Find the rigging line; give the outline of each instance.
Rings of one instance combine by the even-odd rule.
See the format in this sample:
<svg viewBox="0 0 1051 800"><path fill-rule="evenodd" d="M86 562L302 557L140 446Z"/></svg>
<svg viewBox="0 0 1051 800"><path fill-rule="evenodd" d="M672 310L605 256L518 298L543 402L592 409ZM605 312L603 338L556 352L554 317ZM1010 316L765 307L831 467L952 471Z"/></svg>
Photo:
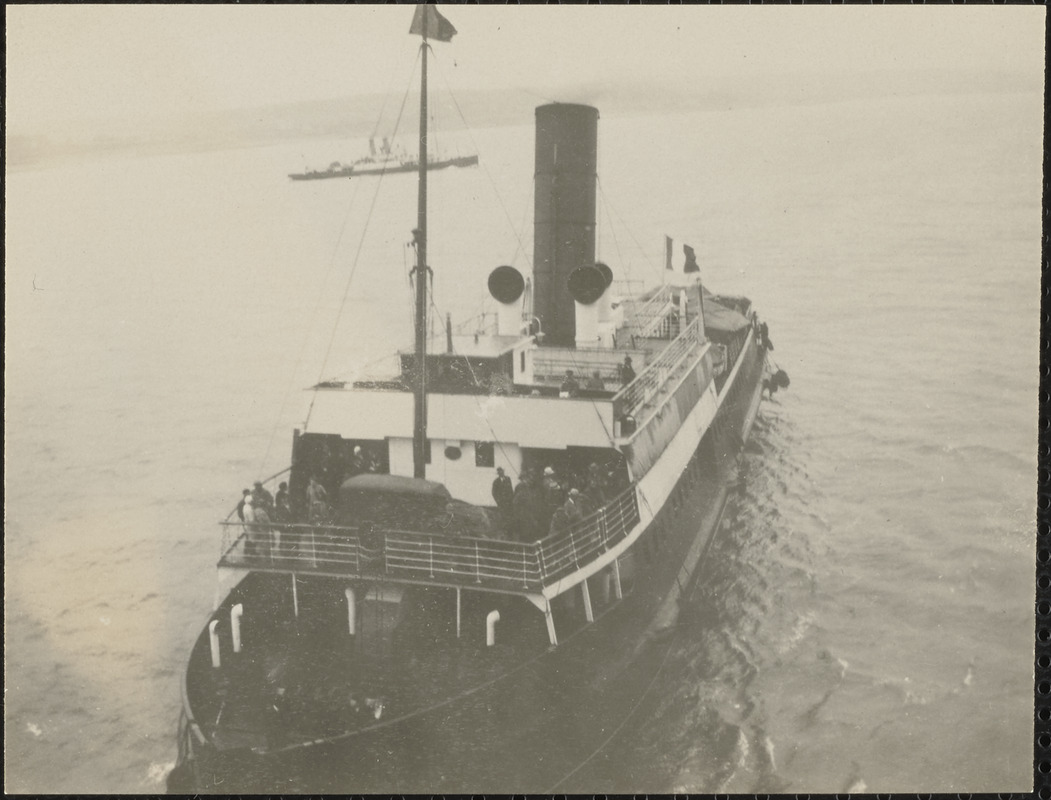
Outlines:
<svg viewBox="0 0 1051 800"><path fill-rule="evenodd" d="M661 662L647 686L627 715L606 739L586 758L547 790L543 794L552 795L556 789L568 780L585 766L596 756L607 747L636 713L653 688L666 665L669 659L672 649L669 643Z"/></svg>
<svg viewBox="0 0 1051 800"><path fill-rule="evenodd" d="M390 97L390 92L395 80L395 72L392 68L390 71L390 80L384 92L384 97L376 123L370 136L370 146L372 140L376 137L383 119L383 115L388 101ZM415 71L415 65L412 70ZM370 156L371 154L371 145L370 147Z"/></svg>
<svg viewBox="0 0 1051 800"><path fill-rule="evenodd" d="M518 242L519 249L524 250L518 230L514 227L514 223L499 192L495 181L485 162L479 159L479 164L488 179L502 211L510 226L513 234ZM467 121L451 88L441 68L440 62L436 59L439 74L470 139L476 153L480 153L480 149L474 137L472 128Z"/></svg>
<svg viewBox="0 0 1051 800"><path fill-rule="evenodd" d="M493 437L493 441L500 449L505 461L515 474L515 479L520 481L521 473L514 467L514 463L509 457L502 442L497 435L490 421L486 410L476 394L475 401L478 407L480 416L485 420L486 425ZM480 385L478 379L470 363L470 359L465 356L465 361L476 385ZM495 395L487 395L487 397L491 397Z"/></svg>
<svg viewBox="0 0 1051 800"><path fill-rule="evenodd" d="M360 186L360 182L354 186L335 244L329 260L329 264L317 295L311 315L311 320L316 320L323 300L326 295L326 288L336 266L338 253L346 232L352 210L356 201ZM292 386L296 379L296 371L294 367L290 374L279 411L272 427L270 437L262 460L259 466L260 472L269 459L277 433L292 393ZM302 362L310 336L309 325L303 336L295 362L297 368ZM311 404L312 409L313 403L312 397Z"/></svg>
<svg viewBox="0 0 1051 800"><path fill-rule="evenodd" d="M607 209L607 214L610 211L614 212L621 224L635 243L645 262L660 275L660 268L653 262L652 258L647 252L639 243L633 232L620 214L609 201L605 194L601 179L598 182L600 191Z"/></svg>
<svg viewBox="0 0 1051 800"><path fill-rule="evenodd" d="M527 265L531 265L531 257L529 252L527 252L521 238L516 236L516 247L508 263L513 265L519 253L521 253ZM530 207L533 201L533 197L526 197L522 215L522 221L518 229L525 230L526 226L526 220L529 214Z"/></svg>
<svg viewBox="0 0 1051 800"><path fill-rule="evenodd" d="M345 308L350 286L357 268L370 221L373 214L386 171L382 171L379 175L359 241L345 285L339 309L326 350L318 380L320 382L326 368ZM396 136L415 73L414 69L402 100L392 136ZM308 411L307 419L308 423L317 395L316 390Z"/></svg>
<svg viewBox="0 0 1051 800"><path fill-rule="evenodd" d="M623 256L615 231L616 227L613 222L610 212L612 207L604 191L601 180L598 181L599 192L603 202L602 204L608 220L610 229L610 234L613 239L618 258L625 271L628 280L632 279L630 265ZM637 327L638 317L636 313L636 307L634 301L627 306L626 310L630 310L630 319L633 328ZM628 228L629 236L631 233L630 228Z"/></svg>

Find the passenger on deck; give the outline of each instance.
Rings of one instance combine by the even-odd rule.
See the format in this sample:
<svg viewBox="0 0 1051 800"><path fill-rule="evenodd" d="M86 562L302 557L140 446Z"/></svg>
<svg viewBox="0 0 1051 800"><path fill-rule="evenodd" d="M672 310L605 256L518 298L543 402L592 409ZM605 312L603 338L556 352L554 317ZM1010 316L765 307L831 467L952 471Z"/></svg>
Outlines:
<svg viewBox="0 0 1051 800"><path fill-rule="evenodd" d="M548 533L553 534L559 533L569 529L570 522L569 518L564 508L560 507L553 512Z"/></svg>
<svg viewBox="0 0 1051 800"><path fill-rule="evenodd" d="M251 495L251 489L244 488L241 499L236 508L236 512L241 522L245 521L244 507L246 502Z"/></svg>
<svg viewBox="0 0 1051 800"><path fill-rule="evenodd" d="M246 535L245 548L245 557L252 557L266 555L266 541L268 534L261 528L260 524L263 520L270 521L261 507L257 508L253 496L249 495L245 498L243 510Z"/></svg>
<svg viewBox="0 0 1051 800"><path fill-rule="evenodd" d="M287 483L281 482L275 498L275 505L273 511L273 522L279 526L290 525L293 521L293 517ZM290 533L290 529L279 527L275 544L275 553L278 554L282 546L288 547L290 537L281 536Z"/></svg>
<svg viewBox="0 0 1051 800"><path fill-rule="evenodd" d="M513 499L513 516L515 533L519 540L525 542L535 541L540 536L536 524L536 511L540 499L532 483L530 473L523 471L520 477L520 481L515 489Z"/></svg>
<svg viewBox="0 0 1051 800"><path fill-rule="evenodd" d="M362 450L361 446L354 446L351 462L352 470L354 475L360 474L366 471L367 465Z"/></svg>
<svg viewBox="0 0 1051 800"><path fill-rule="evenodd" d="M566 513L568 520L571 525L583 519L584 515L581 505L582 502L579 490L575 488L571 488L565 502L561 509Z"/></svg>
<svg viewBox="0 0 1051 800"><path fill-rule="evenodd" d="M621 383L625 386L632 382L635 378L636 374L632 366L632 360L630 356L626 356L619 370Z"/></svg>
<svg viewBox="0 0 1051 800"><path fill-rule="evenodd" d="M308 501L309 517L312 522L316 522L326 519L328 515L327 492L324 487L316 479L312 474L307 489L307 497Z"/></svg>
<svg viewBox="0 0 1051 800"><path fill-rule="evenodd" d="M267 506L254 503L254 522L253 526L257 544L260 551L258 554L268 558L279 544L280 533L273 526L271 517Z"/></svg>
<svg viewBox="0 0 1051 800"><path fill-rule="evenodd" d="M764 322L759 325L759 335L761 347L768 350L773 350L774 346L769 338L769 332L767 324Z"/></svg>
<svg viewBox="0 0 1051 800"><path fill-rule="evenodd" d="M605 385L599 370L595 370L592 375L587 381L584 388L591 390L605 390Z"/></svg>
<svg viewBox="0 0 1051 800"><path fill-rule="evenodd" d="M566 375L560 387L560 397L576 397L579 393L580 386L575 378L572 370L566 370Z"/></svg>
<svg viewBox="0 0 1051 800"><path fill-rule="evenodd" d="M592 512L605 505L607 501L606 482L597 463L592 462L588 469L588 473L587 482L585 486L585 494L589 503L592 507Z"/></svg>
<svg viewBox="0 0 1051 800"><path fill-rule="evenodd" d="M492 485L492 496L496 504L505 525L510 522L512 517L514 492L510 478L505 475L502 467L497 467L497 476Z"/></svg>
<svg viewBox="0 0 1051 800"><path fill-rule="evenodd" d="M548 515L552 514L554 510L563 503L562 490L556 478L552 467L548 466L544 469L542 484L542 494L545 508Z"/></svg>
<svg viewBox="0 0 1051 800"><path fill-rule="evenodd" d="M255 481L252 494L257 510L261 507L272 508L274 500L273 496L269 491L265 489L261 481Z"/></svg>
<svg viewBox="0 0 1051 800"><path fill-rule="evenodd" d="M277 512L283 508L288 511L289 515L291 514L289 491L288 493L288 483L283 481L279 485L277 495L276 493L274 504Z"/></svg>

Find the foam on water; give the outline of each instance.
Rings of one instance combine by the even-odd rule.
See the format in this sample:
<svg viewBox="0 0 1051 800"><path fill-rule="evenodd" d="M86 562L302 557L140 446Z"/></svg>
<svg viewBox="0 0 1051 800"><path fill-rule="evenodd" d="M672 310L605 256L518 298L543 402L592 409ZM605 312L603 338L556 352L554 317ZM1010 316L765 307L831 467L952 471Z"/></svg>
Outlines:
<svg viewBox="0 0 1051 800"><path fill-rule="evenodd" d="M599 253L623 277L659 279L664 232L695 245L707 286L753 298L793 384L764 405L736 475L734 501L707 559L651 705L613 745L606 791L1024 791L1030 786L1041 123L1038 95L974 95L602 119L602 219L626 220L632 235L600 224ZM7 176L6 789L16 792L130 792L156 789L171 765L183 660L211 605L217 529L248 481L286 467L291 428L304 420L303 386L360 368L410 338L405 245L416 219L412 178L387 178L368 239L359 241L374 182L288 182L305 146L318 164L348 143L315 141L281 147L149 158L112 157ZM477 133L485 170L444 171L431 177L437 304L460 320L485 307L485 276L496 263L526 263L504 211L530 208L533 131L526 127ZM359 243L361 254L331 356L323 359ZM665 171L647 157L656 130L674 160ZM491 201L490 174L501 188L503 204Z"/></svg>

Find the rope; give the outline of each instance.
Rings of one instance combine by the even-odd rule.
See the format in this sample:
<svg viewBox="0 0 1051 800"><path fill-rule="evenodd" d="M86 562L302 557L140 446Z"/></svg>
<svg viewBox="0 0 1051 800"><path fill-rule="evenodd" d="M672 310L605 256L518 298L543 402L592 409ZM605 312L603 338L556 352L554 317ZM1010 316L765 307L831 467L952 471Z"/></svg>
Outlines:
<svg viewBox="0 0 1051 800"><path fill-rule="evenodd" d="M484 162L479 158L479 164L488 179L502 211L518 243L515 253L525 252L520 236L497 188L496 183ZM471 127L467 122L456 98L438 62L438 72L440 76L469 137L476 153L480 150L473 134Z"/></svg>
<svg viewBox="0 0 1051 800"><path fill-rule="evenodd" d="M309 325L303 336L295 362L296 367L290 372L280 408L274 422L265 452L257 470L261 471L268 461L276 438L277 432L284 416L297 374L297 368L301 364L309 340L310 328ZM310 319L316 320L323 300L326 296L326 287L335 269L338 253L344 237L353 207L360 189L360 183L356 183L352 192L337 239L333 248L328 267L318 293ZM309 407L313 408L313 398Z"/></svg>
<svg viewBox="0 0 1051 800"><path fill-rule="evenodd" d="M355 254L344 288L339 309L325 353L318 379L320 384L325 371L345 308L347 299L352 281L359 263L361 253L370 222L373 214L386 171L382 171L379 175ZM409 88L407 88L402 100L401 106L396 120L392 137L396 135L404 110L409 93ZM304 431L309 421L317 396L316 388L304 424ZM411 86L412 78L415 72L415 67L409 81Z"/></svg>
<svg viewBox="0 0 1051 800"><path fill-rule="evenodd" d="M654 263L651 257L647 255L646 251L641 245L630 228L619 213L609 202L605 194L601 180L598 180L599 189L607 211L608 215L611 210L615 213L621 224L635 243L639 251L643 256L646 262L657 271L660 276L660 269Z"/></svg>
<svg viewBox="0 0 1051 800"><path fill-rule="evenodd" d="M637 711L652 690L669 659L672 649L669 645L659 666L644 691L632 707L629 713L605 740L585 759L542 794L552 795L556 789L568 780L585 766L596 756L606 748L609 744L620 732Z"/></svg>

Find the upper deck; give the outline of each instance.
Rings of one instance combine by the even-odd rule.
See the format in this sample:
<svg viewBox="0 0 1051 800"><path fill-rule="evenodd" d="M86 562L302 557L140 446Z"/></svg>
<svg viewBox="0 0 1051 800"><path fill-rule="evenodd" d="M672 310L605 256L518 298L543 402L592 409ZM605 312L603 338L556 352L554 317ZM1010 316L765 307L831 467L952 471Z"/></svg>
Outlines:
<svg viewBox="0 0 1051 800"><path fill-rule="evenodd" d="M222 523L220 567L435 585L518 594L556 595L560 580L584 568L625 539L640 520L637 489L633 484L598 510L565 529L528 544L503 538L480 538L449 533L398 530L372 525L345 526L298 524Z"/></svg>

